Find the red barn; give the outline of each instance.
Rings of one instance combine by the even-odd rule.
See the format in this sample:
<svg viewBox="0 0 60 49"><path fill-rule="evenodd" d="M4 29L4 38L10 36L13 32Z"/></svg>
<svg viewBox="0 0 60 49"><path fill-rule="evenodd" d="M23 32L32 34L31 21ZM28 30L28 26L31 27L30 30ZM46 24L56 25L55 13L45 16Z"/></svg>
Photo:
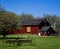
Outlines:
<svg viewBox="0 0 60 49"><path fill-rule="evenodd" d="M22 27L20 31L15 31L17 30L10 31L9 34L22 34L20 33L24 34L26 33L30 34L34 34L45 35L55 35L56 33L56 31L50 26L49 22L45 19L36 19L34 20L21 20Z"/></svg>

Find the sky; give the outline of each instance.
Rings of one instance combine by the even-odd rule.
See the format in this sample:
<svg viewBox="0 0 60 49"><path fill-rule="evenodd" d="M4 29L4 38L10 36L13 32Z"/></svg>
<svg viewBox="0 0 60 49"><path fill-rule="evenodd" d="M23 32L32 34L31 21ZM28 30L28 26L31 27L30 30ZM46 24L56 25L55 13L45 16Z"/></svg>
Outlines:
<svg viewBox="0 0 60 49"><path fill-rule="evenodd" d="M31 14L36 17L41 17L45 14L54 15L60 16L60 0L0 0L0 4L8 11L11 11L15 13L20 15L21 14L24 12L25 13Z"/></svg>

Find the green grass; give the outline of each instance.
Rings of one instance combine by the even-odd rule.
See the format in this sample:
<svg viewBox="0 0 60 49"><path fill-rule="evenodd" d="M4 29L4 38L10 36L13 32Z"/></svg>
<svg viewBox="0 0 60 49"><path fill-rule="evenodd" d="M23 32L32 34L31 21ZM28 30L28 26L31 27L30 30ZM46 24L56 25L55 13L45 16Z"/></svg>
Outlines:
<svg viewBox="0 0 60 49"><path fill-rule="evenodd" d="M34 35L28 34L30 35L24 34L20 34L22 35L9 35L6 37L25 37L23 38L31 37L33 41L32 45L24 45L20 46L19 44L19 46L13 45L12 46L7 44L2 40L4 39L0 39L0 49L60 49L60 36L40 36Z"/></svg>

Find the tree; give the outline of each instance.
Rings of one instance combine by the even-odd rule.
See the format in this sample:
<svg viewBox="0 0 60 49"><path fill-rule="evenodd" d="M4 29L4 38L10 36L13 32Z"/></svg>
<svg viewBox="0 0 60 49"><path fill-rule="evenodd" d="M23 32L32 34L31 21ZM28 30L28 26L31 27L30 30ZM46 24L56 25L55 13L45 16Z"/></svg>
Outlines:
<svg viewBox="0 0 60 49"><path fill-rule="evenodd" d="M8 33L9 30L19 30L21 26L20 23L20 19L19 18L15 13L6 11L0 11L0 31L4 38L5 38L5 37Z"/></svg>
<svg viewBox="0 0 60 49"><path fill-rule="evenodd" d="M20 16L22 20L33 20L34 18L35 17L31 14L28 14L22 13L22 15Z"/></svg>

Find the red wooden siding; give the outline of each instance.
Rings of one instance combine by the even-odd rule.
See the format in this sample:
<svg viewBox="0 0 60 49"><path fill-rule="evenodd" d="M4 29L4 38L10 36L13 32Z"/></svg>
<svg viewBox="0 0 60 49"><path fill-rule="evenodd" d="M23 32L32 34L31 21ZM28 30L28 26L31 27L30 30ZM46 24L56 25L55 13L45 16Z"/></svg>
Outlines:
<svg viewBox="0 0 60 49"><path fill-rule="evenodd" d="M27 31L26 30L26 26L22 26L20 33L26 33Z"/></svg>
<svg viewBox="0 0 60 49"><path fill-rule="evenodd" d="M20 32L23 33L29 33L34 34L38 34L38 30L39 30L38 26L23 26ZM27 27L31 27L31 32L27 32Z"/></svg>
<svg viewBox="0 0 60 49"><path fill-rule="evenodd" d="M20 34L20 32L15 30L11 30L10 29L9 34Z"/></svg>
<svg viewBox="0 0 60 49"><path fill-rule="evenodd" d="M31 33L34 34L38 34L39 27L37 26L32 26L31 29Z"/></svg>
<svg viewBox="0 0 60 49"><path fill-rule="evenodd" d="M22 26L21 30L20 31L12 30L9 31L9 34L21 34L25 33L34 34L38 34L39 27L37 26ZM27 32L27 27L31 27L31 32Z"/></svg>

